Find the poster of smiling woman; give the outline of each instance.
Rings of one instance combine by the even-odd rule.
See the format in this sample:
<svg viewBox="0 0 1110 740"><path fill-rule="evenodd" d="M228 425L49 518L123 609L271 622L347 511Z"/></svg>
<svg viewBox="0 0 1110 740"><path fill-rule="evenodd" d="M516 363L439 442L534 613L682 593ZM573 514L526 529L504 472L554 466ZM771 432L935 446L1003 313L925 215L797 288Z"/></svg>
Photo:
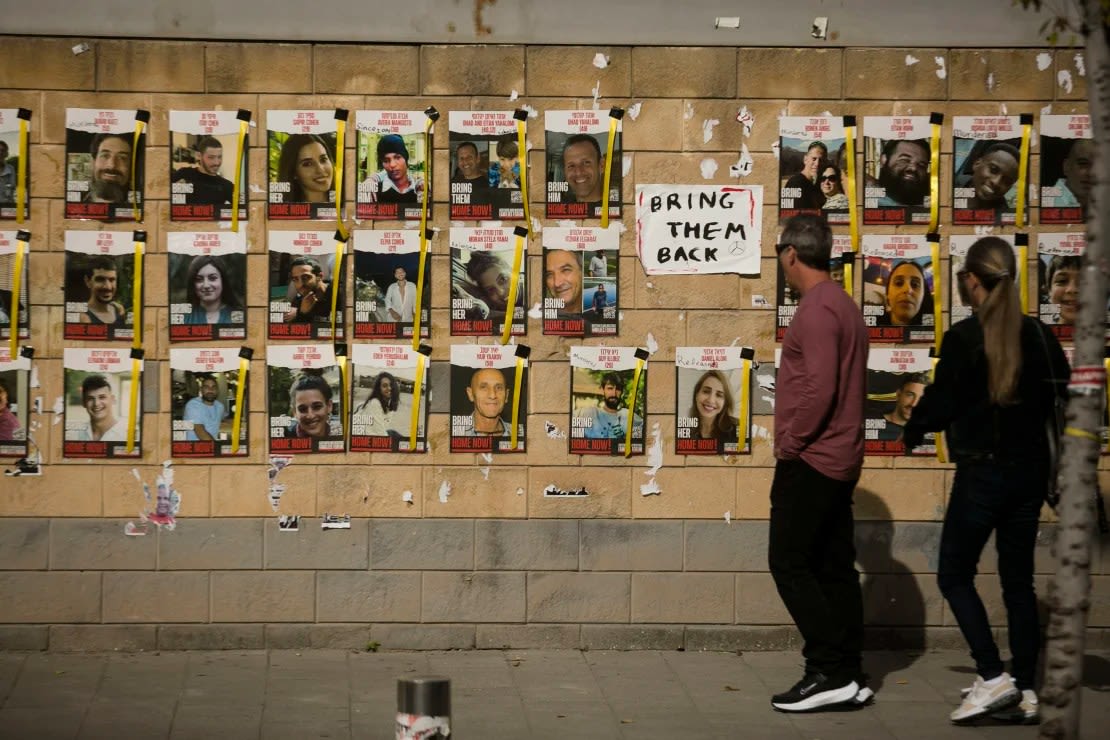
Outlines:
<svg viewBox="0 0 1110 740"><path fill-rule="evenodd" d="M267 213L269 219L336 220L336 179L338 158L343 154L337 151L338 127L335 110L271 110L266 112L268 131L268 149L269 201Z"/></svg>

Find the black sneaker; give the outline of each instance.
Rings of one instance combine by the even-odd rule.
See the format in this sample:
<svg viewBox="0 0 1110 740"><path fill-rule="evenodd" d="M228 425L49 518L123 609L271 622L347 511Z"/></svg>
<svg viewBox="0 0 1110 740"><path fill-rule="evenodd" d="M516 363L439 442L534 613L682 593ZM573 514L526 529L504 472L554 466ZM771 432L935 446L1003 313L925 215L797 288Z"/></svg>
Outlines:
<svg viewBox="0 0 1110 740"><path fill-rule="evenodd" d="M843 704L855 700L861 689L855 680L845 679L836 680L819 673L808 673L787 692L774 695L771 702L774 709L785 712L808 712Z"/></svg>

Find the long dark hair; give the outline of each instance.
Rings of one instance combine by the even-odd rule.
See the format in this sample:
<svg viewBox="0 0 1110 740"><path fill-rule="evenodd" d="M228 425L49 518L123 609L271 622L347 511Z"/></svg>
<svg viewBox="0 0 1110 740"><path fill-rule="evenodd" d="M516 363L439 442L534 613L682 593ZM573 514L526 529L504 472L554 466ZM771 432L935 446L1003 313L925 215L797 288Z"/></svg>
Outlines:
<svg viewBox="0 0 1110 740"><path fill-rule="evenodd" d="M397 410L399 403L399 397L400 391L399 384L395 377L387 372L381 372L375 381L373 389L370 395L370 400L377 399L382 407L383 411L391 412ZM388 382L391 387L391 395L387 401L383 396L381 390L383 382Z"/></svg>
<svg viewBox="0 0 1110 740"><path fill-rule="evenodd" d="M722 409L714 418L712 426L712 438L719 439L734 436L738 433L737 422L731 415L734 408L734 400L731 388L725 375L720 370L708 370L696 382L693 390L691 407L689 415L700 421L697 405L697 395L701 388L708 379L714 378L722 385L724 396L724 403Z"/></svg>
<svg viewBox="0 0 1110 740"><path fill-rule="evenodd" d="M194 311L200 308L201 303L195 289L195 283L197 275L202 268L209 265L213 266L220 275L221 283L221 294L220 299L223 305L231 309L242 309L242 301L235 292L229 281L229 272L222 259L213 255L201 255L192 259L188 266L186 278L186 296Z"/></svg>
<svg viewBox="0 0 1110 740"><path fill-rule="evenodd" d="M332 164L332 189L334 189L335 167L336 156L333 148L326 139L314 134L292 134L283 142L278 164L278 180L290 183L289 202L303 202L307 199L305 193L296 174L296 169L300 150L305 146L312 143L318 143L323 147Z"/></svg>

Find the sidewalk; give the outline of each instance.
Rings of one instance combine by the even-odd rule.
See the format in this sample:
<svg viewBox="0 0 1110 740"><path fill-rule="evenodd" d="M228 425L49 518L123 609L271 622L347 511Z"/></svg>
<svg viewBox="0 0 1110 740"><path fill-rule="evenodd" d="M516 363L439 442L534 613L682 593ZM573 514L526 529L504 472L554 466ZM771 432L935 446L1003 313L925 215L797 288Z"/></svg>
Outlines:
<svg viewBox="0 0 1110 740"><path fill-rule="evenodd" d="M974 727L953 727L946 717L957 702L959 689L973 680L969 657L957 651L867 653L864 664L878 695L873 705L858 711L788 716L771 710L769 694L788 688L801 676L799 655L792 652L708 653L515 650L498 651L362 653L324 650L288 651L166 652L159 654L109 654L0 653L0 738L224 738L327 738L392 739L397 677L433 673L452 679L452 737L462 740L634 738L638 740L685 740L707 738L852 738L1035 738L1037 728L1002 725L989 721ZM1083 695L1083 737L1105 737L1110 723L1110 652L1087 654Z"/></svg>

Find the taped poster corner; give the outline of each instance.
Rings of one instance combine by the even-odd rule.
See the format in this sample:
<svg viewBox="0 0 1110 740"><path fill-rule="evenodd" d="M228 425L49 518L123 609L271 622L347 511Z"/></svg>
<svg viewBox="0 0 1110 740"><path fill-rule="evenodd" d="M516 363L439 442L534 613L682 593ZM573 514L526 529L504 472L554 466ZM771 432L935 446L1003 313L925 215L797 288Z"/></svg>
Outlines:
<svg viewBox="0 0 1110 740"><path fill-rule="evenodd" d="M349 514L344 514L338 515L325 512L321 522L321 530L351 529L351 518Z"/></svg>
<svg viewBox="0 0 1110 740"><path fill-rule="evenodd" d="M300 515L278 515L278 532L295 532L299 531Z"/></svg>

